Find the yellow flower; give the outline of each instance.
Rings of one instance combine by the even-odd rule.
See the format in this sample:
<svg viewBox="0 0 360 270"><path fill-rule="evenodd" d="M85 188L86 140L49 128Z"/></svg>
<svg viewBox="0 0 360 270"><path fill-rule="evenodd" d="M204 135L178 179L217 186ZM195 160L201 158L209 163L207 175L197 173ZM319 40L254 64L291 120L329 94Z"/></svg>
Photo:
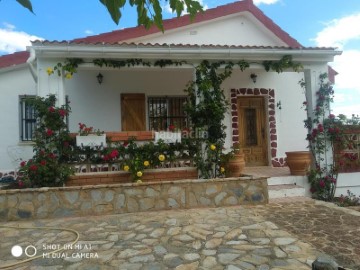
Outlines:
<svg viewBox="0 0 360 270"><path fill-rule="evenodd" d="M48 67L46 71L47 72L49 76L54 73L53 69L50 67Z"/></svg>
<svg viewBox="0 0 360 270"><path fill-rule="evenodd" d="M220 170L221 173L224 173L225 172L225 168L223 167L221 167Z"/></svg>
<svg viewBox="0 0 360 270"><path fill-rule="evenodd" d="M211 144L210 148L212 151L216 150L216 146L213 144Z"/></svg>
<svg viewBox="0 0 360 270"><path fill-rule="evenodd" d="M158 157L160 161L164 161L165 160L165 156L162 154L160 155L158 156L160 157Z"/></svg>
<svg viewBox="0 0 360 270"><path fill-rule="evenodd" d="M123 171L129 171L129 169L130 169L128 165L125 165L123 169L125 170Z"/></svg>
<svg viewBox="0 0 360 270"><path fill-rule="evenodd" d="M71 79L72 78L72 74L70 73L66 73L65 78L67 79Z"/></svg>
<svg viewBox="0 0 360 270"><path fill-rule="evenodd" d="M144 166L146 167L150 165L149 161L144 161Z"/></svg>
<svg viewBox="0 0 360 270"><path fill-rule="evenodd" d="M141 184L142 182L141 178L140 180L139 178L136 182L137 184Z"/></svg>
<svg viewBox="0 0 360 270"><path fill-rule="evenodd" d="M143 173L140 171L139 171L136 173L137 177L142 177Z"/></svg>

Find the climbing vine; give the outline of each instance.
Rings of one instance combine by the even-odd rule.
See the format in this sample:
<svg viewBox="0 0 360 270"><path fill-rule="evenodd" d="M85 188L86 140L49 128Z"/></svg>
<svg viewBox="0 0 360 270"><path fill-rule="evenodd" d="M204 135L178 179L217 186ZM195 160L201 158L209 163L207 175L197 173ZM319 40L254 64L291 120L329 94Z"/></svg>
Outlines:
<svg viewBox="0 0 360 270"><path fill-rule="evenodd" d="M231 76L234 67L238 67L242 72L250 67L250 63L244 60L236 62L225 61L212 62L205 60L195 67L196 80L190 82L185 90L189 98L185 108L193 126L195 129L205 131L206 137L196 138L194 143L197 149L197 153L194 157L197 166L200 172L200 177L205 178L212 178L223 174L220 163L225 141L226 135L225 131L226 127L223 123L226 113L228 109L229 103L220 85ZM103 59L95 59L91 62L96 66L118 68L140 66L154 67L179 66L189 63L185 61L177 61L166 59L159 60L152 62L141 59L127 59L123 60ZM290 54L282 57L279 61L264 61L263 65L266 71L275 71L279 73L287 69L291 68L296 71L300 70L302 64L293 62ZM84 62L80 59L68 59L64 64L59 63L53 68L58 71L58 75L60 75L59 69L66 70L68 74L74 74L79 64Z"/></svg>
<svg viewBox="0 0 360 270"><path fill-rule="evenodd" d="M338 165L335 157L337 150L343 148L347 141L344 135L343 123L332 114L330 114L330 103L333 102L334 92L332 85L328 82L326 82L327 74L324 73L319 76L320 82L319 89L316 94L317 96L316 105L313 113L314 117L313 119L309 118L305 121L305 126L308 130L307 140L309 141L309 146L314 158L315 164L314 168L310 171L308 178L313 196L318 199L329 201L333 199L335 194L338 175ZM331 152L331 157L327 155Z"/></svg>

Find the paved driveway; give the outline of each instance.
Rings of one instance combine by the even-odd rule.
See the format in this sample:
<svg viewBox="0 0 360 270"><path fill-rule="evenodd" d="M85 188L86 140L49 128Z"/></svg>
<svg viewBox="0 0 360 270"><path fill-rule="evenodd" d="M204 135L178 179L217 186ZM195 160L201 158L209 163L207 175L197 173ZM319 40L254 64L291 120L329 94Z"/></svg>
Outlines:
<svg viewBox="0 0 360 270"><path fill-rule="evenodd" d="M223 208L207 209L178 210L89 217L0 223L0 226L15 226L24 227L28 229L0 228L0 267L34 257L37 259L6 269L187 269L261 269L281 269L294 270L309 269L313 260L322 252L334 255L340 264L355 269L360 269L360 217L326 206L317 204L312 200L286 202L275 202L265 206L230 207ZM76 237L79 233L79 240L75 243ZM64 249L54 253L58 249Z"/></svg>

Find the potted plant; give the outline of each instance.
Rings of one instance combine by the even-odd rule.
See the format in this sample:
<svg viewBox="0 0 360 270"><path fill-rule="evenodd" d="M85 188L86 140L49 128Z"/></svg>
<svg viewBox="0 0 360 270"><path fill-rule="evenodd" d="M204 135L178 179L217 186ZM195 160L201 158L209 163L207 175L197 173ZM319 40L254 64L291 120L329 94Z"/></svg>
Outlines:
<svg viewBox="0 0 360 270"><path fill-rule="evenodd" d="M303 175L301 176L307 175L308 170L311 163L311 158L312 156L310 151L288 151L290 152L286 152L286 162L287 164L290 169L291 175Z"/></svg>
<svg viewBox="0 0 360 270"><path fill-rule="evenodd" d="M83 123L79 123L79 135L76 136L76 145L79 147L106 147L106 134L105 134L99 130L94 130L93 127L88 127L84 124Z"/></svg>
<svg viewBox="0 0 360 270"><path fill-rule="evenodd" d="M231 151L223 156L222 159L224 163L226 177L237 177L241 176L245 166L245 158L244 154L240 149L239 145L235 143Z"/></svg>

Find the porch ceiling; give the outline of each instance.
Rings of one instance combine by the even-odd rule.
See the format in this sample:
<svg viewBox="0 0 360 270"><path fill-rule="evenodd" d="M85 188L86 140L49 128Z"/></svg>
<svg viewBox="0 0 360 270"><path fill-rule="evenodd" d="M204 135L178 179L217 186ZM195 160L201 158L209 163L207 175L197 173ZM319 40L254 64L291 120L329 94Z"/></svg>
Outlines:
<svg viewBox="0 0 360 270"><path fill-rule="evenodd" d="M31 47L36 53L37 57L53 58L57 57L102 58L110 58L117 59L132 58L155 59L184 59L193 61L206 59L211 60L245 60L252 61L277 60L285 55L292 55L293 60L305 63L323 63L332 62L335 55L340 55L342 52L332 48L315 48L311 47L307 48L276 47L266 46L245 46L223 45L206 45L172 44L162 44L108 43L85 44L69 42L61 42L35 41Z"/></svg>

